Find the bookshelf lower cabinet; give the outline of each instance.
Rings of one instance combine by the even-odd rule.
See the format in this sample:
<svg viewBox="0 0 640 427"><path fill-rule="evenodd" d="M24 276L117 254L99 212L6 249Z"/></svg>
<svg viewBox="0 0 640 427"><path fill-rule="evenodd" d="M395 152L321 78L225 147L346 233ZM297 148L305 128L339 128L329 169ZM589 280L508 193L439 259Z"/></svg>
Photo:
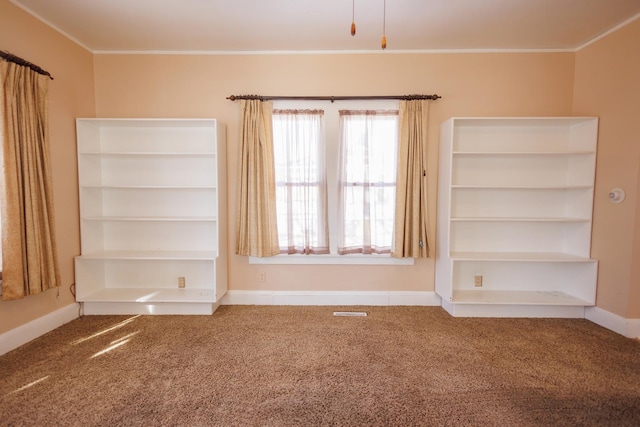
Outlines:
<svg viewBox="0 0 640 427"><path fill-rule="evenodd" d="M593 299L592 291L594 285L593 281L597 266L596 262L557 262L543 261L539 262L525 261L471 261L453 260L452 275L452 301L463 303L481 302L510 303L524 304L529 303L532 293L539 294L536 298L539 304L544 302L554 304L571 302L571 305L590 305ZM478 277L479 285L475 284Z"/></svg>
<svg viewBox="0 0 640 427"><path fill-rule="evenodd" d="M515 259L490 260L450 259L450 284L439 286L438 291L443 300L443 305L451 314L459 316L497 317L520 317L584 317L584 307L594 305L597 273L597 261L587 259L541 260L537 261L526 255Z"/></svg>
<svg viewBox="0 0 640 427"><path fill-rule="evenodd" d="M76 281L83 284L77 291L77 300L85 302L85 314L212 314L212 307L218 300L214 285L216 274L215 258L199 259L195 256L179 258L154 258L131 254L126 256L113 256L105 255L97 257L85 256L76 258ZM185 288L179 287L181 280Z"/></svg>

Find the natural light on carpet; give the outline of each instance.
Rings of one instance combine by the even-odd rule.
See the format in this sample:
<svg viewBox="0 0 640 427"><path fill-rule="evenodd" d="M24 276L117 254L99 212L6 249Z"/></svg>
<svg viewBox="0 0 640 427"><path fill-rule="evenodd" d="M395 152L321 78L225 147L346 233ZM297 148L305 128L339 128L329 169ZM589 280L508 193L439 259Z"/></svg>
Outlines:
<svg viewBox="0 0 640 427"><path fill-rule="evenodd" d="M100 356L121 346L129 342L132 337L139 333L139 331L137 331L132 333L113 341L110 343L111 345L103 350L100 351L91 356L91 359Z"/></svg>
<svg viewBox="0 0 640 427"><path fill-rule="evenodd" d="M50 376L46 376L30 383L11 392L6 395L7 396L20 392L31 387L48 379L49 377Z"/></svg>
<svg viewBox="0 0 640 427"><path fill-rule="evenodd" d="M89 340L107 333L124 326L141 316L140 315L136 315L117 324L109 328L105 329L101 331L84 338L79 339L71 343L72 345L76 345Z"/></svg>

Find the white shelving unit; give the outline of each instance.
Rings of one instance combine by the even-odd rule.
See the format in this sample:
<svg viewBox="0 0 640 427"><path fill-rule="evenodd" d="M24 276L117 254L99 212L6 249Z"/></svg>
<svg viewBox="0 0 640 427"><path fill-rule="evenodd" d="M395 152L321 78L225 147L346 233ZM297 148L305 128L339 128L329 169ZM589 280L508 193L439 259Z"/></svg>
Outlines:
<svg viewBox="0 0 640 427"><path fill-rule="evenodd" d="M79 180L81 234L81 255L75 258L76 299L83 304L84 314L213 314L227 290L226 255L226 224L225 139L224 130L214 119L76 119Z"/></svg>
<svg viewBox="0 0 640 427"><path fill-rule="evenodd" d="M598 260L590 259L590 251L598 119L594 118L453 118L441 124L438 190L438 211L436 261L436 291L442 298L443 307L454 316L503 317L584 317L584 307L595 305Z"/></svg>

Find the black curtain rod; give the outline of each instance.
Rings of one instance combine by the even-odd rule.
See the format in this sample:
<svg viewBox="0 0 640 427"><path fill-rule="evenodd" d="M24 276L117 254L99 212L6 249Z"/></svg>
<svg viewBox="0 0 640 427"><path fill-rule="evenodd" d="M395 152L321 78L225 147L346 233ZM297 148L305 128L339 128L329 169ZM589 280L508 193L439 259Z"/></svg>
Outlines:
<svg viewBox="0 0 640 427"><path fill-rule="evenodd" d="M267 100L310 100L327 101L360 100L387 100L391 99L396 100L436 100L443 97L435 94L431 95L419 95L414 95L382 96L272 96L250 95L232 95L226 98L232 101L245 99L266 101Z"/></svg>
<svg viewBox="0 0 640 427"><path fill-rule="evenodd" d="M39 73L39 74L47 76L52 80L54 80L50 73L44 70L40 67L32 63L10 53L5 51L0 51L0 58L6 61L18 64L19 65L28 67L35 72Z"/></svg>

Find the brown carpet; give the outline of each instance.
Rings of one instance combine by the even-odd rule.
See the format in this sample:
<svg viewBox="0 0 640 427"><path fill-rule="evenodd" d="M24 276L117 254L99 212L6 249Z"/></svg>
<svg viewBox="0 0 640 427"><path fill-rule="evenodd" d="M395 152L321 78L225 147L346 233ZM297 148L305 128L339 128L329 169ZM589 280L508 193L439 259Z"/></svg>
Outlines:
<svg viewBox="0 0 640 427"><path fill-rule="evenodd" d="M76 320L0 358L0 424L4 426L210 426L541 426L553 425L640 426L640 342L623 337L584 320L544 319L454 319L438 307L277 307L223 306L212 316L88 316ZM369 317L333 318L333 310L367 310Z"/></svg>

